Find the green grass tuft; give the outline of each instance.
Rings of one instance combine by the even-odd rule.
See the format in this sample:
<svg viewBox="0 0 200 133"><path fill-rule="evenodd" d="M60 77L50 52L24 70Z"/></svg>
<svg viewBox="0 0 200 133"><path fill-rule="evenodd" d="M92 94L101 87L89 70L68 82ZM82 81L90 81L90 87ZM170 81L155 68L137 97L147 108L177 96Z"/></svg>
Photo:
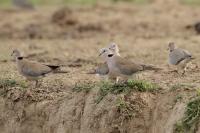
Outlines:
<svg viewBox="0 0 200 133"><path fill-rule="evenodd" d="M176 123L174 126L174 133L192 133L196 131L197 130L200 119L200 97L198 97L188 103L187 106L185 114L181 122Z"/></svg>
<svg viewBox="0 0 200 133"><path fill-rule="evenodd" d="M17 82L16 81L11 79L12 80L6 79L1 79L0 82L0 88L2 88L13 87L17 85Z"/></svg>
<svg viewBox="0 0 200 133"><path fill-rule="evenodd" d="M22 88L27 88L27 84L26 86L25 82L20 82L13 79L0 79L0 88L5 88L14 87L18 86Z"/></svg>
<svg viewBox="0 0 200 133"><path fill-rule="evenodd" d="M109 93L115 94L124 93L129 93L131 91L136 90L134 91L145 92L152 92L159 89L159 87L155 84L144 81L134 80L130 80L126 83L119 83L117 84L109 82L102 82L98 85L99 87L99 94L97 100L96 98L96 103L98 103Z"/></svg>
<svg viewBox="0 0 200 133"><path fill-rule="evenodd" d="M88 93L91 89L95 88L99 89L98 95L96 101L96 103L98 103L109 93L116 94L125 93L129 93L131 91L149 92L152 92L159 89L159 87L155 84L144 81L138 81L140 80L133 81L131 80L125 83L118 83L118 84L106 81L103 81L99 83L90 82L76 83L72 90L76 92L84 92Z"/></svg>
<svg viewBox="0 0 200 133"><path fill-rule="evenodd" d="M83 82L85 83L76 83L74 87L72 89L73 91L78 92L82 92L83 91L87 93L92 89L95 87L95 83L87 82Z"/></svg>
<svg viewBox="0 0 200 133"><path fill-rule="evenodd" d="M107 82L103 81L99 83L98 86L99 89L98 96L95 102L98 104L98 102L99 104L101 100L109 93L111 88L112 88L113 84L109 82L105 81Z"/></svg>
<svg viewBox="0 0 200 133"><path fill-rule="evenodd" d="M183 123L187 129L192 129L190 128L194 125L197 126L199 122L200 114L200 97L197 98L191 101L187 104L187 109L185 113L185 116L183 120Z"/></svg>
<svg viewBox="0 0 200 133"><path fill-rule="evenodd" d="M160 87L155 84L145 81L135 80L131 80L127 82L129 83L127 84L130 89L132 89L142 92L151 92L159 89Z"/></svg>

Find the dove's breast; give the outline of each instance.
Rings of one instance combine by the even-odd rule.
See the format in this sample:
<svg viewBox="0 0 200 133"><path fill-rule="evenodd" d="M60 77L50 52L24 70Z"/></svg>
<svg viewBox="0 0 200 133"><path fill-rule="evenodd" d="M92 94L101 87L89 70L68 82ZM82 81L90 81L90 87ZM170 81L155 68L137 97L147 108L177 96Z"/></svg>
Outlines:
<svg viewBox="0 0 200 133"><path fill-rule="evenodd" d="M169 57L169 64L174 65L178 65L181 61L185 59L185 56L183 52L177 50L173 50L175 51L170 52Z"/></svg>

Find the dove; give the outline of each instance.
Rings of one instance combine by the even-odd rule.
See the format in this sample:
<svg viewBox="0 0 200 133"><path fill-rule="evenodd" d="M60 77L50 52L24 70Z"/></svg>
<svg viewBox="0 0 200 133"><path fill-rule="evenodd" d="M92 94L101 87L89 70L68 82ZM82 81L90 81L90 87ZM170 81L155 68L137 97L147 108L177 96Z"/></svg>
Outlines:
<svg viewBox="0 0 200 133"><path fill-rule="evenodd" d="M102 77L103 79L107 78L107 73L108 75L109 70L108 66L106 62L100 64L96 67L98 68L96 68L87 74L96 74L98 76ZM119 48L117 44L116 43L112 43L106 48L104 48L100 49L100 53L102 53L102 51L109 49L111 51L115 54L119 56L120 56L119 52Z"/></svg>
<svg viewBox="0 0 200 133"><path fill-rule="evenodd" d="M87 73L90 74L96 74L96 76L100 77L102 79L107 79L108 75L107 77L109 71L107 63L104 61L104 63L98 64L98 66L94 69ZM102 48L101 50L100 48L100 53L103 53L101 52L105 50L109 48Z"/></svg>
<svg viewBox="0 0 200 133"><path fill-rule="evenodd" d="M177 70L178 72L180 68L183 69L182 75L183 74L184 74L186 70L187 65L193 58L194 60L194 58L191 53L184 49L178 48L176 47L174 42L170 42L168 45L169 55L168 61L170 65L175 66L177 66L178 70Z"/></svg>
<svg viewBox="0 0 200 133"><path fill-rule="evenodd" d="M34 9L34 7L29 1L25 0L12 0L13 4L18 7L25 9Z"/></svg>
<svg viewBox="0 0 200 133"><path fill-rule="evenodd" d="M116 43L112 43L108 46L109 50L110 50L116 55L120 56L119 49L118 45Z"/></svg>
<svg viewBox="0 0 200 133"><path fill-rule="evenodd" d="M61 73L68 73L66 72L61 72L59 71L60 67L61 66L51 65L47 65L37 62L28 60L21 56L21 52L20 54L19 50L13 50L12 55L13 57L14 55L17 66L18 72L28 80L31 81L35 81L35 87L38 87L38 80L44 77L48 74L51 73L55 73L53 72L58 73L56 72Z"/></svg>
<svg viewBox="0 0 200 133"><path fill-rule="evenodd" d="M142 64L136 63L123 58L115 54L111 50L107 48L108 49L104 48L106 49L101 50L100 56L105 60L107 64L109 69L109 73L108 74L110 79L112 79L116 80L116 84L118 82L120 77L123 78L127 79L133 75L141 71L150 70L160 70L160 68L154 67L156 66Z"/></svg>

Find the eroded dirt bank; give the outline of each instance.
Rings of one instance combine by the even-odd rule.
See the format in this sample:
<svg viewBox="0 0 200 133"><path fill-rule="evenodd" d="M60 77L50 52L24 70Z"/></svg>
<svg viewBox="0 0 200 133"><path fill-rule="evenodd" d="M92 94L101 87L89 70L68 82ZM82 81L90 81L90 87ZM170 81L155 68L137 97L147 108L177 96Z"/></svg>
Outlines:
<svg viewBox="0 0 200 133"><path fill-rule="evenodd" d="M61 98L53 100L44 100L40 102L31 102L27 100L23 100L17 101L15 96L17 92L10 95L10 99L1 98L1 131L5 133L9 133L13 132L18 133L26 133L27 131L31 133L42 133L46 132L51 133L64 133L73 132L90 133L97 132L102 133L106 132L111 133L130 133L134 132L141 133L156 133L160 132L167 133L172 133L175 123L182 118L185 110L185 107L189 97L193 96L192 91L187 89L183 91L177 90L162 94L141 93L137 92L125 95L122 94L118 95L108 94L99 104L95 103L97 95L97 90L94 90L88 93L82 92L79 93L75 92L74 93L66 92L64 96ZM123 110L124 108L119 107L117 103L117 99L122 99L131 105L132 110ZM176 95L181 95L184 100L179 101ZM132 117L129 116L131 113Z"/></svg>

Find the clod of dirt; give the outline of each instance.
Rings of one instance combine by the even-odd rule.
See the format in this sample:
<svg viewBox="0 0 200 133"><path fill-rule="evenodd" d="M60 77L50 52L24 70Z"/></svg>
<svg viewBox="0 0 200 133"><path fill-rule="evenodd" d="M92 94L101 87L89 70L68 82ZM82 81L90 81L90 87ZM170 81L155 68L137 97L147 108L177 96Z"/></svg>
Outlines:
<svg viewBox="0 0 200 133"><path fill-rule="evenodd" d="M64 7L66 8L62 8L54 12L51 19L53 23L54 23L60 26L72 26L77 24L77 21L74 16L72 10L69 10L71 9Z"/></svg>
<svg viewBox="0 0 200 133"><path fill-rule="evenodd" d="M15 36L18 31L18 29L16 29L13 25L9 23L7 23L3 24L0 28L1 28L0 34L0 38L11 38Z"/></svg>
<svg viewBox="0 0 200 133"><path fill-rule="evenodd" d="M77 29L79 32L84 32L91 31L95 31L99 32L104 31L104 27L103 29L102 25L98 24L86 24L84 25L79 25Z"/></svg>
<svg viewBox="0 0 200 133"><path fill-rule="evenodd" d="M194 28L194 29L198 35L199 33L200 35L200 22L198 22L192 25L188 25L187 24L186 29L189 29Z"/></svg>
<svg viewBox="0 0 200 133"><path fill-rule="evenodd" d="M83 64L94 64L94 62L93 61L80 58L70 61L71 63L67 65L70 67L82 67Z"/></svg>
<svg viewBox="0 0 200 133"><path fill-rule="evenodd" d="M89 60L79 58L75 60L74 63L93 63L91 62L93 61Z"/></svg>
<svg viewBox="0 0 200 133"><path fill-rule="evenodd" d="M30 24L26 26L25 26L24 30L26 33L28 37L28 38L33 39L38 38L42 38L41 31L42 33L41 29L42 27L38 24Z"/></svg>

